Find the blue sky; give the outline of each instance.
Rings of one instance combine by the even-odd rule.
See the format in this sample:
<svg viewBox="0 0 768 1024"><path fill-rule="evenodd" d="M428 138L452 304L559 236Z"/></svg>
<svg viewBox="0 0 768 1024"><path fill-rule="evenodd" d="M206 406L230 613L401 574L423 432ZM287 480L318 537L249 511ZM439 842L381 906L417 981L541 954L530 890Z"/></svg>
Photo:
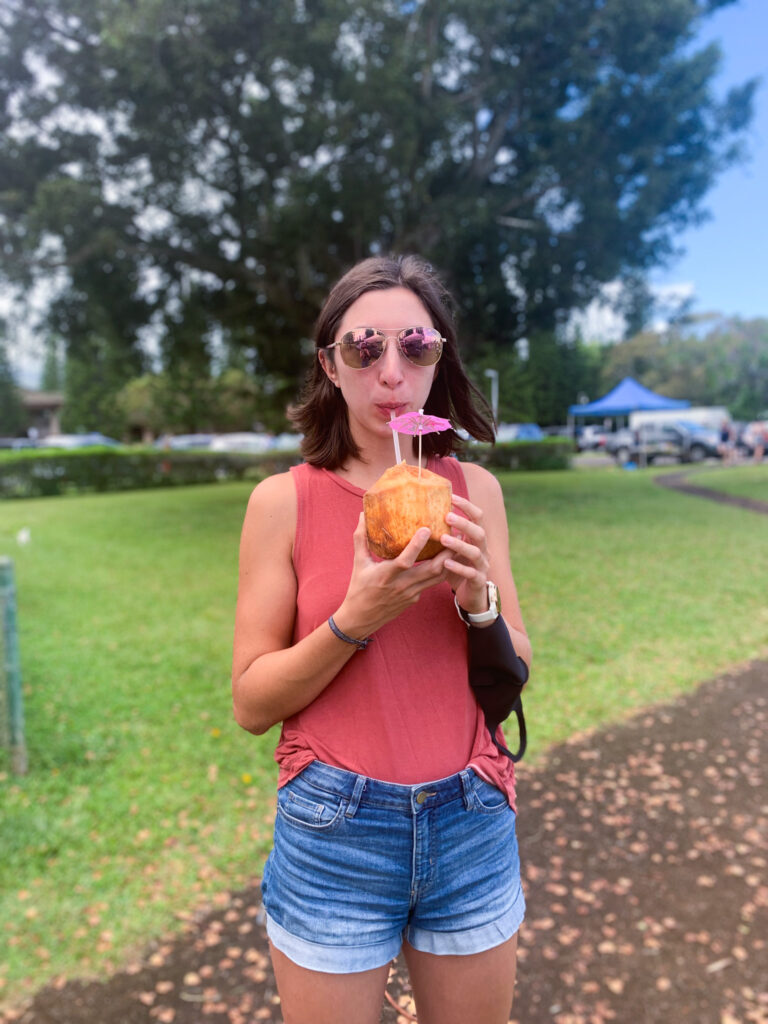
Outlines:
<svg viewBox="0 0 768 1024"><path fill-rule="evenodd" d="M702 41L719 40L723 51L723 63L717 86L722 91L749 78L763 76L763 81L757 93L754 118L749 134L748 147L751 159L726 171L704 202L712 217L706 224L680 235L679 244L686 254L666 269L650 275L653 284L692 286L694 294L693 310L701 313L712 311L745 317L768 316L768 0L739 0L708 19L700 37Z"/></svg>

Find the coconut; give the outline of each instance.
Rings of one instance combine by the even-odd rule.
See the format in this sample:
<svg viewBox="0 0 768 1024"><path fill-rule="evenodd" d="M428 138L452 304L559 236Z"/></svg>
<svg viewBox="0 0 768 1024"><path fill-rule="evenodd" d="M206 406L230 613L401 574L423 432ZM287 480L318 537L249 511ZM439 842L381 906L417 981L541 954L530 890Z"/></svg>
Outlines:
<svg viewBox="0 0 768 1024"><path fill-rule="evenodd" d="M369 547L372 552L384 559L393 559L400 554L420 527L430 527L430 538L417 556L418 560L432 558L443 548L439 538L450 530L445 518L451 508L451 484L446 478L427 470L408 465L404 461L384 471L382 475L362 497Z"/></svg>

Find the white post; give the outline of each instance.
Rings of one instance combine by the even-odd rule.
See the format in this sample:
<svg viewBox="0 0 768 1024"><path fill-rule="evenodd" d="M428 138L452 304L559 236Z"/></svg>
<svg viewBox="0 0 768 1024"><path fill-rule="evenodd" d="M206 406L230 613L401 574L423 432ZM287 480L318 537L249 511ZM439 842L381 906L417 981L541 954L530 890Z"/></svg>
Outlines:
<svg viewBox="0 0 768 1024"><path fill-rule="evenodd" d="M498 371L494 369L486 369L484 373L486 377L490 378L491 382L491 406L495 424L498 425L498 382L499 378Z"/></svg>

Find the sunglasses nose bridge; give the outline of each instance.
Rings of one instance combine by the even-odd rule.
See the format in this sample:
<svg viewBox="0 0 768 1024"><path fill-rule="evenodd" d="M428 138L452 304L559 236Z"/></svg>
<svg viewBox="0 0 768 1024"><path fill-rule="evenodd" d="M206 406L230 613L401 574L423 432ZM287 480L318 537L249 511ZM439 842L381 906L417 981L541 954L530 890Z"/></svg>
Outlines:
<svg viewBox="0 0 768 1024"><path fill-rule="evenodd" d="M382 331L381 334L384 340L381 356L377 359L376 364L380 370L385 370L388 374L392 372L391 367L399 373L401 369L401 359L405 357L400 345L399 332L395 331Z"/></svg>

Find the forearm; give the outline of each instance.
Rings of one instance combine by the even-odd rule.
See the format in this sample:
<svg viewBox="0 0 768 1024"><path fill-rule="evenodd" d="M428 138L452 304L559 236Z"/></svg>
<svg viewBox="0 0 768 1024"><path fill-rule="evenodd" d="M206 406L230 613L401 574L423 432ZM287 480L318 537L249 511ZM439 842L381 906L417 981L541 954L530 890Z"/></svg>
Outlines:
<svg viewBox="0 0 768 1024"><path fill-rule="evenodd" d="M234 715L239 725L248 731L260 734L309 705L332 681L352 657L365 655L355 646L345 642L334 635L327 621L291 647L265 653L257 657L242 671L233 675L232 683Z"/></svg>
<svg viewBox="0 0 768 1024"><path fill-rule="evenodd" d="M515 650L518 655L526 664L530 670L532 659L532 646L528 637L527 633L510 625L508 621L505 619Z"/></svg>

